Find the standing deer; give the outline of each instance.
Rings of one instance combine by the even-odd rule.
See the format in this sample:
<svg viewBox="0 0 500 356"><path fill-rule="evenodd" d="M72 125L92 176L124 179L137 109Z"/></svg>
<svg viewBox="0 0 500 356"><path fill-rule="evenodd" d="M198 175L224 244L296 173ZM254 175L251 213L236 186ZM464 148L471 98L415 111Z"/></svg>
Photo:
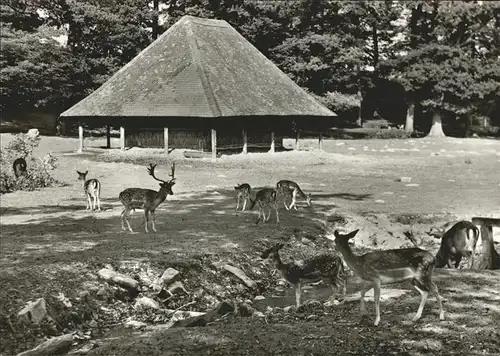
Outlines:
<svg viewBox="0 0 500 356"><path fill-rule="evenodd" d="M469 268L473 268L476 245L479 237L479 230L475 225L468 221L459 221L451 227L448 231L444 232L444 229L438 229L432 228L429 234L437 238L441 238L441 244L436 256L436 267L441 268L445 266L452 268L454 261L454 267L458 268L463 257L469 257Z"/></svg>
<svg viewBox="0 0 500 356"><path fill-rule="evenodd" d="M305 194L296 182L288 180L280 180L277 184L277 191L281 193L285 197L283 202L286 209L289 210L293 207L297 211L296 202L297 195L298 195L305 199L308 206L311 206L311 194ZM286 196L292 194L292 200L291 204L287 207L286 202Z"/></svg>
<svg viewBox="0 0 500 356"><path fill-rule="evenodd" d="M127 188L119 194L119 198L125 208L121 214L121 218L122 230L126 230L124 223L125 220L130 231L130 232L134 232L131 227L128 218L131 210L140 209L144 209L145 225L145 231L149 232L148 227L149 217L152 216L152 228L154 232L156 232L155 221L155 209L164 201L165 201L168 195L173 195L172 187L175 183L175 163L173 163L171 169L170 180L166 181L159 179L155 176L154 172L156 165L151 164L147 169L149 174L157 181L161 182L159 192L151 189L135 188Z"/></svg>
<svg viewBox="0 0 500 356"><path fill-rule="evenodd" d="M16 179L25 174L25 173L27 169L27 164L25 159L23 158L17 158L13 163L13 169Z"/></svg>
<svg viewBox="0 0 500 356"><path fill-rule="evenodd" d="M93 179L85 180L88 173L88 169L87 171L83 173L78 171L76 171L79 175L77 180L83 181L83 185L84 193L87 199L87 203L86 210L90 209L95 210L97 205L97 210L99 211L101 210L100 205L100 196L101 184L98 179Z"/></svg>
<svg viewBox="0 0 500 356"><path fill-rule="evenodd" d="M236 209L237 211L239 206L240 200L240 198L243 199L243 204L242 211L244 211L246 207L247 201L250 200L251 202L251 188L249 184L245 183L233 187L237 192L237 204Z"/></svg>
<svg viewBox="0 0 500 356"><path fill-rule="evenodd" d="M255 200L253 200L249 210L253 210L254 207L257 203L259 206L259 214L255 224L259 224L261 214L263 218L263 222L267 222L269 220L271 213L271 204L275 208L276 214L277 223L279 223L279 215L277 203L277 191L272 188L264 188L257 192ZM268 206L269 213L266 219L264 207Z"/></svg>
<svg viewBox="0 0 500 356"><path fill-rule="evenodd" d="M339 288L339 284L342 284L344 298L346 293L346 282L339 275L344 273L343 263L340 257L333 254L322 254L310 257L302 261L283 263L280 258L279 251L284 245L279 243L274 246L264 251L261 256L262 259L269 259L273 262L275 267L280 273L284 279L294 286L296 303L296 307L299 308L301 301L301 284L307 284L323 280L323 282L331 286L333 293L332 298L336 295Z"/></svg>
<svg viewBox="0 0 500 356"><path fill-rule="evenodd" d="M363 283L361 289L360 308L361 314L365 314L365 303L364 299L365 295L370 289L374 288L375 313L376 317L374 325L377 326L380 321L380 290L382 285L402 282L410 279L414 287L421 295L421 301L418 309L413 321L420 319L430 291L436 296L440 311L439 316L440 320L444 320L444 312L441 300L437 286L433 283L432 278L433 271L436 263L434 256L428 252L419 248L392 249L372 252L361 255L354 255L348 242L351 239L358 233L359 229L346 234L342 234L335 230L335 244L336 248L342 255L347 265L361 278Z"/></svg>

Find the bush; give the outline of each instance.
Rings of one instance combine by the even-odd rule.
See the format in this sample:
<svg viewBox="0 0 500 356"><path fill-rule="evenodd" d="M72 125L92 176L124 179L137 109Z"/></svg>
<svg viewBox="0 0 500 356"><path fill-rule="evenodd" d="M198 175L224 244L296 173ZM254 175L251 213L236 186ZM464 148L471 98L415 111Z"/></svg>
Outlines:
<svg viewBox="0 0 500 356"><path fill-rule="evenodd" d="M40 188L52 186L58 182L52 177L51 172L55 167L57 160L58 159L50 154L45 155L43 158L33 156L33 152L40 142L40 138L24 134L18 134L12 142L4 149L0 153L0 194L20 190L24 190L31 191ZM24 175L16 179L12 167L14 161L19 158L24 158L27 163L27 170Z"/></svg>

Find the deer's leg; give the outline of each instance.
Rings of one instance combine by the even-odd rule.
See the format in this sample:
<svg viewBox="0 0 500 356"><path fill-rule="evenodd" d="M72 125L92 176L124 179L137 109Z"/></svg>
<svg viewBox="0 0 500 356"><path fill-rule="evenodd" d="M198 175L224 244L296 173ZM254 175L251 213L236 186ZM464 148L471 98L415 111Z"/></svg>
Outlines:
<svg viewBox="0 0 500 356"><path fill-rule="evenodd" d="M266 222L269 221L271 213L271 208L272 207L268 206L268 214L266 220L265 219Z"/></svg>
<svg viewBox="0 0 500 356"><path fill-rule="evenodd" d="M152 218L152 228L154 232L157 232L155 225L155 210L152 210L150 213L150 214Z"/></svg>
<svg viewBox="0 0 500 356"><path fill-rule="evenodd" d="M290 208L290 207L286 205L287 195L283 190L283 202L286 209L287 210L291 209Z"/></svg>
<svg viewBox="0 0 500 356"><path fill-rule="evenodd" d="M93 199L93 205L92 210L96 210L97 206L97 194L94 194Z"/></svg>
<svg viewBox="0 0 500 356"><path fill-rule="evenodd" d="M90 210L91 206L91 199L89 194L87 193L86 192L87 202L86 210Z"/></svg>
<svg viewBox="0 0 500 356"><path fill-rule="evenodd" d="M456 257L455 264L455 268L458 269L462 258L461 254L460 256Z"/></svg>
<svg viewBox="0 0 500 356"><path fill-rule="evenodd" d="M437 300L439 308L439 318L440 320L444 320L444 310L442 305L442 301L440 296L438 288L434 282L429 278L429 283L428 281L430 291L434 294Z"/></svg>
<svg viewBox="0 0 500 356"><path fill-rule="evenodd" d="M381 283L378 279L374 284L374 294L375 310L376 318L374 324L376 326L378 326L380 321L380 296L381 290L380 292L381 284Z"/></svg>
<svg viewBox="0 0 500 356"><path fill-rule="evenodd" d="M294 190L292 194L292 204L295 210L298 210L296 206L297 190ZM290 207L291 209L291 206Z"/></svg>
<svg viewBox="0 0 500 356"><path fill-rule="evenodd" d="M238 193L237 199L237 203L236 210L238 210L239 206L240 199L240 195Z"/></svg>
<svg viewBox="0 0 500 356"><path fill-rule="evenodd" d="M98 211L101 211L100 202L100 192L98 192L97 195L97 199Z"/></svg>
<svg viewBox="0 0 500 356"><path fill-rule="evenodd" d="M247 200L248 200L245 196L243 203L242 211L246 210L246 208Z"/></svg>
<svg viewBox="0 0 500 356"><path fill-rule="evenodd" d="M149 232L148 228L149 218L149 211L148 209L144 209L145 223L145 232L147 233Z"/></svg>
<svg viewBox="0 0 500 356"><path fill-rule="evenodd" d="M128 219L131 209L130 208L126 208L126 211L124 211L124 218L129 230L129 231L133 233L134 232L131 227Z"/></svg>
<svg viewBox="0 0 500 356"><path fill-rule="evenodd" d="M296 282L298 283L294 284L295 294L296 303L296 307L299 308L301 303L301 286L300 282Z"/></svg>
<svg viewBox="0 0 500 356"><path fill-rule="evenodd" d="M421 294L421 301L419 307L415 316L414 316L412 320L415 321L419 320L421 317L423 310L424 307L427 300L428 294L428 292L422 289L416 284L414 284L414 288ZM419 283L417 284L422 284L423 283Z"/></svg>
<svg viewBox="0 0 500 356"><path fill-rule="evenodd" d="M126 228L124 224L124 215L127 209L126 208L122 211L121 216L121 220L122 230L126 230Z"/></svg>
<svg viewBox="0 0 500 356"><path fill-rule="evenodd" d="M366 311L365 302L365 295L369 290L373 288L373 284L370 282L364 282L362 286L361 285L360 298L360 311L361 315L364 315Z"/></svg>
<svg viewBox="0 0 500 356"><path fill-rule="evenodd" d="M279 215L278 206L277 202L275 202L274 206L276 213L276 215L277 223L281 222L279 220Z"/></svg>

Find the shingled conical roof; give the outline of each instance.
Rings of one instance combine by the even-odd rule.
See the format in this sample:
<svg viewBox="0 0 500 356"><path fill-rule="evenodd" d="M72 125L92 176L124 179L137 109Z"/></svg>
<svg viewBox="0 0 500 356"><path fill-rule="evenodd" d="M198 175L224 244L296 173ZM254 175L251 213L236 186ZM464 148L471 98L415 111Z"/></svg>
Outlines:
<svg viewBox="0 0 500 356"><path fill-rule="evenodd" d="M116 73L98 89L63 113L60 117L224 117L268 115L275 116L335 116L337 115L319 103L296 84L225 21L184 16L156 40Z"/></svg>

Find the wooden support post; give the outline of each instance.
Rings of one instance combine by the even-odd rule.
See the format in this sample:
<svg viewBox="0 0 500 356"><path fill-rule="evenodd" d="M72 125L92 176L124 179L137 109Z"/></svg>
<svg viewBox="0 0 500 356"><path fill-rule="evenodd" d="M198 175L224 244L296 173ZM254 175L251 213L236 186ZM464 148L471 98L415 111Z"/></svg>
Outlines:
<svg viewBox="0 0 500 356"><path fill-rule="evenodd" d="M79 136L79 144L78 153L82 153L83 151L84 144L83 127L80 123L78 128Z"/></svg>
<svg viewBox="0 0 500 356"><path fill-rule="evenodd" d="M323 135L321 131L319 134L319 143L318 141L319 146L319 150L323 150Z"/></svg>
<svg viewBox="0 0 500 356"><path fill-rule="evenodd" d="M217 138L216 129L211 129L211 136L212 154L212 161L216 162L215 161L217 157Z"/></svg>
<svg viewBox="0 0 500 356"><path fill-rule="evenodd" d="M123 152L125 149L125 130L124 126L120 126L120 148Z"/></svg>
<svg viewBox="0 0 500 356"><path fill-rule="evenodd" d="M275 134L273 130L271 133L271 142L270 151L268 152L274 153L275 151Z"/></svg>
<svg viewBox="0 0 500 356"><path fill-rule="evenodd" d="M247 130L245 129L242 130L243 140L243 146L242 153L246 154L247 152L248 143L247 140Z"/></svg>
<svg viewBox="0 0 500 356"><path fill-rule="evenodd" d="M111 148L111 144L110 131L110 125L106 125L106 136L107 142L106 146L109 150Z"/></svg>
<svg viewBox="0 0 500 356"><path fill-rule="evenodd" d="M299 146L300 132L301 131L297 130L296 137L296 143L295 150L299 151L297 150L299 150Z"/></svg>
<svg viewBox="0 0 500 356"><path fill-rule="evenodd" d="M168 154L169 150L169 131L168 127L164 127L164 145L165 153Z"/></svg>

